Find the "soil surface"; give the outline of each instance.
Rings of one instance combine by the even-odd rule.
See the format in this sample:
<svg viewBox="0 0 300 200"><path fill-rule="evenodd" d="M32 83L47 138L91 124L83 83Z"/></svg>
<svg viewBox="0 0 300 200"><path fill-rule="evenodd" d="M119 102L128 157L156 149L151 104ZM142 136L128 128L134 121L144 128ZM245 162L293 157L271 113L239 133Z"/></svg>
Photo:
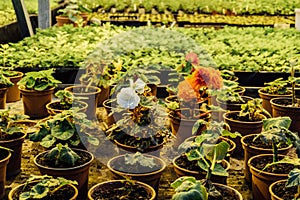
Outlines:
<svg viewBox="0 0 300 200"><path fill-rule="evenodd" d="M33 161L35 156L42 152L46 150L38 144L25 139L23 146L22 157L22 164L21 173L14 177L10 178L6 181L6 192L8 193L12 188L17 186L25 182L31 174L40 175L39 169L35 166ZM243 176L243 171L244 169L243 164L243 160L239 160L231 157L230 161L231 167L230 165L229 176L227 180L228 185L238 190L242 195L245 200L252 200L251 191L248 185L246 185ZM177 179L177 178L170 160L165 160L167 164L167 167L164 172L163 171L158 192L158 200L171 199L174 191L170 186L171 183ZM106 166L103 161L99 159L95 159L92 163L89 173L89 180L88 184L89 188L90 188L98 183L110 180L112 180L112 174ZM21 101L15 103L8 103L6 107L10 106L14 112L22 112L23 106ZM105 112L104 108L97 108L97 113L101 113Z"/></svg>
<svg viewBox="0 0 300 200"><path fill-rule="evenodd" d="M293 199L297 193L297 186L289 187L285 187L286 182L280 182L276 184L273 188L273 190L274 194L283 199Z"/></svg>

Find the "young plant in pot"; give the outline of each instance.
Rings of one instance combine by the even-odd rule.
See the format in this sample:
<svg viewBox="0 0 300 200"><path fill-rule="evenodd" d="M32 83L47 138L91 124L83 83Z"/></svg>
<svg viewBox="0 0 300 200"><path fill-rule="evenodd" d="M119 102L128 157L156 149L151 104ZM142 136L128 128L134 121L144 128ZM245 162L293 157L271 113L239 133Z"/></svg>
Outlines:
<svg viewBox="0 0 300 200"><path fill-rule="evenodd" d="M96 184L89 190L88 195L88 200L105 199L109 200L130 199L156 200L156 193L154 189L150 186L142 182L126 179L128 180L112 180Z"/></svg>
<svg viewBox="0 0 300 200"><path fill-rule="evenodd" d="M219 136L214 137L214 135L210 134L202 134L197 136L193 142L188 146L180 146L184 147L183 150L179 150L184 152L179 156L174 158L173 161L174 170L178 176L193 176L200 179L206 178L215 182L226 184L228 174L226 170L228 170L230 166L229 162L225 160L227 154L230 147L228 143L224 141L218 142Z"/></svg>
<svg viewBox="0 0 300 200"><path fill-rule="evenodd" d="M208 103L209 97L207 91L217 90L221 88L223 84L223 81L218 70L211 68L196 66L190 71L191 75L184 77L186 78L177 85L178 91L177 95L170 96L165 99L167 108L169 112L170 124L172 132L176 137L176 146L180 145L186 138L190 137L192 132L192 128L195 122L199 119L203 119L209 121L211 114L206 110L200 108L203 103ZM206 127L199 127L199 134L205 128Z"/></svg>
<svg viewBox="0 0 300 200"><path fill-rule="evenodd" d="M128 177L134 180L142 182L147 184L154 188L155 191L158 192L160 178L166 166L165 162L161 158L154 156L140 153L139 151L134 154L126 154L118 156L112 158L108 161L107 166L112 173L115 179L123 179L124 177Z"/></svg>
<svg viewBox="0 0 300 200"><path fill-rule="evenodd" d="M106 131L110 140L114 141L118 146L125 150L132 152L140 151L141 152L153 152L161 148L168 140L172 136L167 126L167 122L168 120L165 108L151 92L144 82L140 79L138 79L134 82L130 80L130 86L123 88L118 92L116 101L117 101L116 107L113 107L113 113L121 113L121 118Z"/></svg>
<svg viewBox="0 0 300 200"><path fill-rule="evenodd" d="M252 134L246 135L242 137L241 142L243 146L244 152L244 174L246 182L251 184L252 179L251 178L251 174L248 165L248 161L251 157L262 154L269 154L273 153L273 149L279 153L277 154L285 155L289 152L293 145L292 142L296 140L297 135L288 130L292 120L288 117L277 117L275 118L269 118L263 120L263 129L261 133L257 134ZM267 141L265 139L268 135L270 136L274 135L278 135L286 138L281 140Z"/></svg>
<svg viewBox="0 0 300 200"><path fill-rule="evenodd" d="M59 143L53 148L47 151L41 153L37 155L34 159L35 164L43 175L47 174L56 177L63 177L72 180L76 180L78 183L77 187L79 191L78 199L85 199L87 195L88 189L88 182L89 168L94 158L93 154L85 150L79 149L73 149L69 148L67 144L63 145Z"/></svg>
<svg viewBox="0 0 300 200"><path fill-rule="evenodd" d="M17 82L23 77L23 73L18 71L12 71L7 69L3 69L3 72L4 76L8 78L13 84L12 86L7 89L6 101L7 103L11 102L15 102L20 100L20 91L18 87Z"/></svg>
<svg viewBox="0 0 300 200"><path fill-rule="evenodd" d="M239 111L230 111L224 114L224 118L225 122L229 125L231 131L239 132L243 136L250 134L260 133L262 129L263 124L262 120L268 117L272 116L263 108L261 103L261 99L257 98L256 99L250 100L244 104L241 105L241 110ZM243 153L242 146L240 139L236 140L234 140L237 146L234 156L239 157L243 157Z"/></svg>
<svg viewBox="0 0 300 200"><path fill-rule="evenodd" d="M276 181L287 178L289 171L294 168L295 163L288 163L287 160L290 161L296 160L295 158L279 161L285 156L278 154L278 145L284 143L291 141L296 148L296 152L299 156L299 148L300 140L297 133L292 132L288 130L289 124L292 122L289 120L281 120L276 123L272 122L272 118L271 120L265 122L265 127L266 131L258 135L256 138L260 138L264 143L272 143L273 154L262 154L254 156L248 160L248 166L252 175L252 183L253 199L270 199L270 194L268 189L271 184Z"/></svg>
<svg viewBox="0 0 300 200"><path fill-rule="evenodd" d="M17 122L21 120L26 119L28 116L17 114L11 114L10 110L9 109L5 110L0 110L0 146L6 147L7 148L12 149L12 151L10 161L7 168L6 174L7 178L18 174L21 170L21 162L22 146L26 136L26 133L23 128L18 125Z"/></svg>
<svg viewBox="0 0 300 200"><path fill-rule="evenodd" d="M65 8L57 10L59 11L57 12L61 14L55 17L57 22L56 26L62 26L65 24L72 24L76 27L82 27L86 25L88 21L88 13L89 13L93 12L87 7L83 4L82 4L81 0L68 0L68 3Z"/></svg>
<svg viewBox="0 0 300 200"><path fill-rule="evenodd" d="M6 77L2 71L0 71L0 109L5 109L6 105L6 101L7 93L8 88L13 86L14 84L9 80L10 79Z"/></svg>
<svg viewBox="0 0 300 200"><path fill-rule="evenodd" d="M235 90L237 89L234 87L226 87L226 88L216 92L217 97L216 100L216 101L218 105L219 106L225 110L234 111L240 111L241 109L241 105L246 103L250 100L252 100L252 98L247 96L242 96L239 90ZM227 82L229 82L228 80ZM235 83L234 85L236 85Z"/></svg>
<svg viewBox="0 0 300 200"><path fill-rule="evenodd" d="M55 71L52 69L44 70L31 72L27 72L25 75L18 83L20 91L21 91L24 109L24 113L32 118L41 118L45 117L49 115L45 105L52 101L52 94L56 86L61 82L55 79L51 74Z"/></svg>
<svg viewBox="0 0 300 200"><path fill-rule="evenodd" d="M78 189L73 185L77 185L76 181L67 180L67 179L60 177L55 178L51 176L47 175L39 176L35 175L31 175L26 181L25 183L18 186L14 188L9 192L8 196L8 200L15 200L38 199L42 199L40 200L49 199L58 199L75 200L78 195Z"/></svg>
<svg viewBox="0 0 300 200"><path fill-rule="evenodd" d="M275 200L282 200L287 199L296 200L300 198L300 169L296 168L294 168L288 175L288 179L286 180L280 180L275 182L270 185L269 189L271 196L272 199Z"/></svg>
<svg viewBox="0 0 300 200"><path fill-rule="evenodd" d="M66 110L61 113L55 115L51 117L45 121L41 121L36 125L39 127L39 131L36 132L29 135L29 140L36 142L40 142L40 145L46 148L52 147L58 143L69 144L69 146L80 148L85 148L89 146L89 145L98 146L100 141L105 138L104 134L98 134L100 131L100 129L95 121L88 120L85 113L79 112L75 110Z"/></svg>
<svg viewBox="0 0 300 200"><path fill-rule="evenodd" d="M50 115L54 115L60 113L64 110L68 110L72 108L78 108L78 112L84 112L87 108L88 107L87 103L83 102L84 101L79 101L80 98L76 98L71 92L64 90L58 90L55 94L55 95L59 100L51 102L46 105L47 110Z"/></svg>
<svg viewBox="0 0 300 200"><path fill-rule="evenodd" d="M6 175L7 165L11 156L11 150L4 147L0 146L0 199L4 198L5 194L5 189Z"/></svg>
<svg viewBox="0 0 300 200"><path fill-rule="evenodd" d="M292 93L293 92L289 89L288 88L288 84L289 86L288 80L283 80L283 78L279 78L275 80L264 84L266 85L266 86L258 90L259 95L262 100L262 105L271 115L272 113L272 109L270 101L271 99L281 97L291 97Z"/></svg>
<svg viewBox="0 0 300 200"><path fill-rule="evenodd" d="M295 77L295 71L296 61L292 61L291 64L291 75L288 79L288 83L292 86L291 92L292 90L292 96L290 97L280 97L271 99L270 101L272 109L272 113L273 117L284 116L288 116L291 118L292 122L289 130L300 133L300 112L299 99L296 98L295 90L296 86L300 84L300 77Z"/></svg>
<svg viewBox="0 0 300 200"><path fill-rule="evenodd" d="M221 199L225 199L229 198L235 200L242 200L243 198L241 194L238 191L231 187L224 185L216 183L213 183L209 180L201 179L203 180L198 180L194 177L188 176L184 176L177 179L172 183L171 182L171 187L175 189L175 193L172 197L172 200L182 200L191 199L198 200Z"/></svg>

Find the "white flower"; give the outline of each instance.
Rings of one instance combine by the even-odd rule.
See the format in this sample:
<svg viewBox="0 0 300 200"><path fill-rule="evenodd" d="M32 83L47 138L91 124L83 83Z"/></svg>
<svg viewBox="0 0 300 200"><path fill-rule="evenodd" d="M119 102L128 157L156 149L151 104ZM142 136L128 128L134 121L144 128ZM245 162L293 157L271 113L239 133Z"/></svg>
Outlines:
<svg viewBox="0 0 300 200"><path fill-rule="evenodd" d="M129 109L133 109L138 105L140 101L140 97L136 94L135 90L131 87L126 87L128 88L122 88L120 92L117 95L117 103L123 108Z"/></svg>
<svg viewBox="0 0 300 200"><path fill-rule="evenodd" d="M134 89L135 91L139 93L143 93L144 91L144 89L146 85L146 83L139 78L133 83L133 80L132 79L128 80L130 81L130 87Z"/></svg>

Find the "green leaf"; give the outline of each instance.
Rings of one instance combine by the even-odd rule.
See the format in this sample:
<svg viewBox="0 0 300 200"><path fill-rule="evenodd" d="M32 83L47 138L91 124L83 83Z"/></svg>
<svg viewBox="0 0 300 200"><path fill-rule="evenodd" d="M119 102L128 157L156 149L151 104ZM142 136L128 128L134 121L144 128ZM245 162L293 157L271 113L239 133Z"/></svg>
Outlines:
<svg viewBox="0 0 300 200"><path fill-rule="evenodd" d="M42 139L40 143L40 145L44 147L49 148L55 144L56 140L56 138L51 135L48 135Z"/></svg>
<svg viewBox="0 0 300 200"><path fill-rule="evenodd" d="M287 179L286 187L299 186L300 186L300 169L296 168L291 171L290 172L288 176L288 181Z"/></svg>
<svg viewBox="0 0 300 200"><path fill-rule="evenodd" d="M88 136L87 139L88 142L93 145L98 146L100 142L99 141L96 137L90 136Z"/></svg>
<svg viewBox="0 0 300 200"><path fill-rule="evenodd" d="M64 130L64 127L63 129L62 124L59 124L52 127L51 131L51 135L57 138L58 139L63 140L65 141L69 139L74 135L75 131L75 129L70 129Z"/></svg>
<svg viewBox="0 0 300 200"><path fill-rule="evenodd" d="M191 183L196 183L196 178L191 176L183 176L185 177L180 177L177 179L172 183L171 182L171 187L175 189L179 187L184 181L193 182Z"/></svg>
<svg viewBox="0 0 300 200"><path fill-rule="evenodd" d="M278 128L283 127L287 129L289 128L291 124L291 120L290 117L284 116L286 117L280 117L264 119L263 122L263 126L264 130L269 130L276 127Z"/></svg>
<svg viewBox="0 0 300 200"><path fill-rule="evenodd" d="M207 200L208 198L202 194L198 190L194 189L191 189L191 190L184 192L177 193L172 196L172 200ZM206 193L206 190L205 191Z"/></svg>
<svg viewBox="0 0 300 200"><path fill-rule="evenodd" d="M223 167L220 163L216 163L214 169L212 170L212 174L220 176L227 176L229 175L225 168L223 168Z"/></svg>

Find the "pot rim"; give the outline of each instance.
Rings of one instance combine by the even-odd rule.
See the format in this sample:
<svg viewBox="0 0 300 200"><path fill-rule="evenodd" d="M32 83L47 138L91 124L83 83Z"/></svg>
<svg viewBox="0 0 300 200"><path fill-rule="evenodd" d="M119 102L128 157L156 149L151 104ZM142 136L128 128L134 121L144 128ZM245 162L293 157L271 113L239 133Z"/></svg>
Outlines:
<svg viewBox="0 0 300 200"><path fill-rule="evenodd" d="M28 133L22 132L18 132L24 134L18 138L7 140L0 140L0 145L3 143L10 143L14 141L24 140L26 138L27 134Z"/></svg>
<svg viewBox="0 0 300 200"><path fill-rule="evenodd" d="M276 107L285 108L300 110L300 107L290 107L276 103L273 101L280 100L292 100L292 98L286 97L279 97L277 98L272 98L270 101L272 107L272 109L275 105Z"/></svg>
<svg viewBox="0 0 300 200"><path fill-rule="evenodd" d="M249 135L245 135L241 137L241 142L243 146L254 149L259 150L268 150L272 151L272 149L263 148L250 145L249 145L244 141L246 138L259 135L260 134L247 134ZM277 150L287 150L293 146L291 143L288 147L280 148Z"/></svg>
<svg viewBox="0 0 300 200"><path fill-rule="evenodd" d="M276 197L278 199L282 199L283 200L283 199L277 196L273 191L273 187L277 184L283 182L287 182L287 179L282 179L284 180L279 180L272 183L269 187L269 191L271 195L272 196Z"/></svg>
<svg viewBox="0 0 300 200"><path fill-rule="evenodd" d="M18 87L22 94L22 92L28 93L32 93L47 92L54 91L55 87L51 87L45 90L41 91L39 91L31 89L32 90L26 89L25 85L19 85L19 87Z"/></svg>
<svg viewBox="0 0 300 200"><path fill-rule="evenodd" d="M64 90L70 91L72 93L78 95L88 95L97 94L101 92L101 89L99 87L95 86L91 86L79 84L80 85L72 85L65 88ZM77 92L73 92L73 88L92 88L96 90L92 92L85 92L83 93L79 92L79 93Z"/></svg>
<svg viewBox="0 0 300 200"><path fill-rule="evenodd" d="M51 105L56 103L60 103L60 100L54 100L56 101L52 101L47 104L46 103L46 108L50 110L54 110L56 112L65 111L63 110L56 109L51 107ZM85 109L89 106L88 105L86 102L82 101L75 101L79 103L84 107L80 107L79 109L80 109L79 111L83 109Z"/></svg>
<svg viewBox="0 0 300 200"><path fill-rule="evenodd" d="M4 151L8 152L8 154L4 159L0 160L0 163L8 162L11 156L11 152L5 149L0 149L0 151Z"/></svg>
<svg viewBox="0 0 300 200"><path fill-rule="evenodd" d="M235 194L239 197L239 200L243 200L243 197L239 191L234 188L230 186L218 183L213 183L213 185L214 185L228 189L233 190Z"/></svg>
<svg viewBox="0 0 300 200"><path fill-rule="evenodd" d="M148 154L144 154L145 156L153 158L159 161L161 165L160 169L152 172L144 173L128 173L117 170L113 168L111 164L113 161L125 156L125 154L120 155L116 156L115 156L112 158L107 162L107 166L109 169L110 170L117 173L121 173L125 174L129 176L137 176L135 175L144 176L148 176L160 173L164 171L166 167L166 165L165 161L160 158L159 157Z"/></svg>
<svg viewBox="0 0 300 200"><path fill-rule="evenodd" d="M34 163L37 167L50 170L61 171L65 171L78 169L86 166L90 165L94 159L94 155L90 152L82 149L72 148L73 151L79 151L87 153L91 156L91 159L87 162L83 164L78 166L62 168L50 167L42 165L37 162L37 158L38 158L43 155L50 151L50 150L45 151L40 153L36 156L34 158Z"/></svg>
<svg viewBox="0 0 300 200"><path fill-rule="evenodd" d="M188 170L184 168L178 166L175 161L182 155L178 155L180 156L176 156L172 161L173 166L183 171L191 173L196 175L200 173L197 171ZM230 169L230 164L227 160L223 159L222 162L225 162L227 166L225 169L226 171ZM226 176L219 176L221 177L228 177ZM218 176L220 175L216 175Z"/></svg>
<svg viewBox="0 0 300 200"><path fill-rule="evenodd" d="M258 92L260 94L268 96L277 98L278 96L283 97L289 97L293 95L291 94L271 94L264 92L263 93L264 87L263 87L259 89ZM289 89L288 91L290 91Z"/></svg>
<svg viewBox="0 0 300 200"><path fill-rule="evenodd" d="M92 195L93 191L97 188L103 185L117 182L121 182L122 183L128 181L126 180L107 180L109 181L105 181L97 184L91 187L88 192L88 198L91 200L93 200ZM156 193L154 189L149 185L145 183L138 181L133 181L136 183L143 186L144 187L150 190L148 191L151 191L151 194L152 196L150 200L154 200L157 194Z"/></svg>
<svg viewBox="0 0 300 200"><path fill-rule="evenodd" d="M247 164L249 167L251 172L252 170L260 174L264 174L272 176L272 175L281 176L287 177L288 174L282 174L272 173L260 170L254 167L251 163L251 161L258 158L259 160L259 157L269 157L267 156L273 157L273 154L258 154L260 155L256 155L252 157L248 160ZM287 156L285 155L279 154L278 157L282 156L283 157Z"/></svg>
<svg viewBox="0 0 300 200"><path fill-rule="evenodd" d="M250 126L250 124L255 125L262 124L262 120L260 121L255 121L251 122L245 121L236 120L228 117L227 115L234 113L235 115L235 113L239 113L241 111L227 111L227 112L223 114L224 119L235 123L245 124L249 124ZM265 120L267 117L261 114L258 115L264 116Z"/></svg>

